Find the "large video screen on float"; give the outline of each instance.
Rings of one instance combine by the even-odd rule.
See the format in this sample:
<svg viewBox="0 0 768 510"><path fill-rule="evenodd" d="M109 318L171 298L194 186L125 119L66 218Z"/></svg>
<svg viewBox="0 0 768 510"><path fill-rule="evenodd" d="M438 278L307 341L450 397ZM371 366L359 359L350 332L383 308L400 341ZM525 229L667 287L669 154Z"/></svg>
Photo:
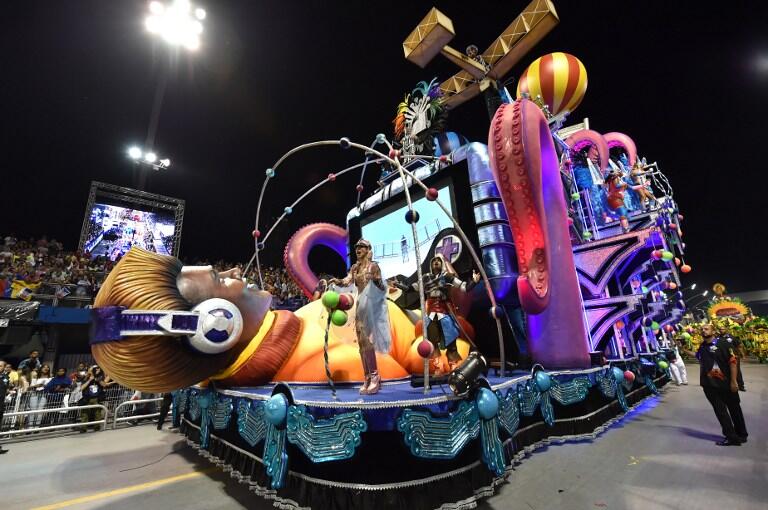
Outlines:
<svg viewBox="0 0 768 510"><path fill-rule="evenodd" d="M131 247L136 246L146 250L166 255L172 254L175 228L175 220L173 212L169 211L159 212L126 207L104 203L94 203L89 214L87 236L84 247L90 253L93 258L103 256L113 261L125 254Z"/></svg>
<svg viewBox="0 0 768 510"><path fill-rule="evenodd" d="M373 251L373 259L380 265L384 279L399 275L409 275L416 270L416 250L411 225L404 220L408 209L407 203L393 205L371 217L361 219L361 233L363 238L371 242ZM453 226L454 203L451 185L447 184L437 188L439 198L450 214L445 213L435 201L430 201L423 197L413 202L413 207L419 214L419 220L416 224L421 263L430 255L430 248L436 236L445 229Z"/></svg>

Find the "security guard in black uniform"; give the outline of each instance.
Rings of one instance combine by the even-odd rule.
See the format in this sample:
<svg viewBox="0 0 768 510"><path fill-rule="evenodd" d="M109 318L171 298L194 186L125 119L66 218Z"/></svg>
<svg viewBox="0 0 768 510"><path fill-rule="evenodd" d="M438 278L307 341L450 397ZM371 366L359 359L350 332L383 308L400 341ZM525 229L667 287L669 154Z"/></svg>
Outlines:
<svg viewBox="0 0 768 510"><path fill-rule="evenodd" d="M5 404L5 399L7 391L11 387L10 376L4 371L6 363L2 360L0 360L0 425L2 424L4 412ZM8 450L4 449L0 445L0 454L4 454L8 452Z"/></svg>
<svg viewBox="0 0 768 510"><path fill-rule="evenodd" d="M724 339L716 338L713 324L707 323L702 326L702 334L703 340L696 355L700 362L700 383L708 400L712 406L722 429L725 439L715 444L722 446L737 446L747 441L747 432L743 414L740 405L738 377L739 366L737 357L732 344Z"/></svg>

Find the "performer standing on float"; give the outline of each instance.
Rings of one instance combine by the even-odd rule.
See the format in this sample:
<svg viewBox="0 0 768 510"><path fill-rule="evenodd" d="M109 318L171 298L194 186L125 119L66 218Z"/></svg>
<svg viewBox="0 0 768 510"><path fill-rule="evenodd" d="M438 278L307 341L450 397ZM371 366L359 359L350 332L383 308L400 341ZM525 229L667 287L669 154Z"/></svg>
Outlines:
<svg viewBox="0 0 768 510"><path fill-rule="evenodd" d="M426 317L424 321L427 338L434 344L434 350L430 362L430 371L435 374L440 375L440 349L445 348L451 372L461 361L461 357L458 351L456 339L460 337L470 341L470 336L461 322L467 323L456 312L450 293L453 288L466 292L471 291L480 279L480 274L474 270L471 282L465 282L458 278L451 264L445 259L443 255L438 253L430 260L430 273L423 274L423 282L426 299ZM417 289L417 283L413 283L413 288Z"/></svg>
<svg viewBox="0 0 768 510"><path fill-rule="evenodd" d="M623 232L629 232L630 228L628 220L628 212L625 203L625 193L628 188L636 191L645 188L640 185L630 186L623 178L621 171L617 170L611 170L605 178L605 184L607 196L607 202L609 207L619 218Z"/></svg>
<svg viewBox="0 0 768 510"><path fill-rule="evenodd" d="M361 394L376 394L381 388L381 378L377 368L376 351L385 353L389 351L391 341L389 321L386 302L386 296L387 286L381 276L381 271L377 263L372 260L371 243L364 239L360 239L355 246L356 262L352 265L348 274L343 280L331 279L329 283L342 286L348 286L354 283L357 291L355 318L355 329L362 363L365 375L365 383L360 390Z"/></svg>
<svg viewBox="0 0 768 510"><path fill-rule="evenodd" d="M650 190L650 186L647 181L642 163L639 161L631 168L630 175L634 185L632 188L638 196L640 206L643 210L650 209L651 205L657 202L656 198Z"/></svg>

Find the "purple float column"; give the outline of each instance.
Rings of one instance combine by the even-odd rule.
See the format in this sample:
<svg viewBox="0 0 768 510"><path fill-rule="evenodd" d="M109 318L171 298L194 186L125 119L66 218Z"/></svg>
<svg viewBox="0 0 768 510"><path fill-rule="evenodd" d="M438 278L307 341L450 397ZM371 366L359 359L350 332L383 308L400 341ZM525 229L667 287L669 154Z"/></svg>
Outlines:
<svg viewBox="0 0 768 510"><path fill-rule="evenodd" d="M529 348L534 361L548 368L590 367L588 335L579 285L568 231L567 212L555 149L546 120L537 106L527 99L508 105L502 105L494 117L489 135L489 153L492 167L510 223L515 241L520 275L517 284L522 307L529 314L527 323Z"/></svg>

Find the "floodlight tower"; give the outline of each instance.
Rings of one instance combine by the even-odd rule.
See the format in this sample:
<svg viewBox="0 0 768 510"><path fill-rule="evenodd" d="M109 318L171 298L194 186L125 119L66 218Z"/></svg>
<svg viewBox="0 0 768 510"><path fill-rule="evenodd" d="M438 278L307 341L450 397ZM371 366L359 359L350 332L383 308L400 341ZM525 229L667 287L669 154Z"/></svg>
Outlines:
<svg viewBox="0 0 768 510"><path fill-rule="evenodd" d="M154 0L149 3L144 25L148 32L163 41L173 53L169 53L169 59L180 51L186 51L191 54L197 52L201 46L201 37L204 30L203 23L207 16L207 12L202 8L194 5L188 0L174 0L170 2L163 2ZM170 67L170 63L161 67L156 89L145 142L143 155L152 154L157 131L160 113L166 89ZM143 190L146 186L147 174L139 169L137 177L138 188ZM135 167L140 168L140 164Z"/></svg>

